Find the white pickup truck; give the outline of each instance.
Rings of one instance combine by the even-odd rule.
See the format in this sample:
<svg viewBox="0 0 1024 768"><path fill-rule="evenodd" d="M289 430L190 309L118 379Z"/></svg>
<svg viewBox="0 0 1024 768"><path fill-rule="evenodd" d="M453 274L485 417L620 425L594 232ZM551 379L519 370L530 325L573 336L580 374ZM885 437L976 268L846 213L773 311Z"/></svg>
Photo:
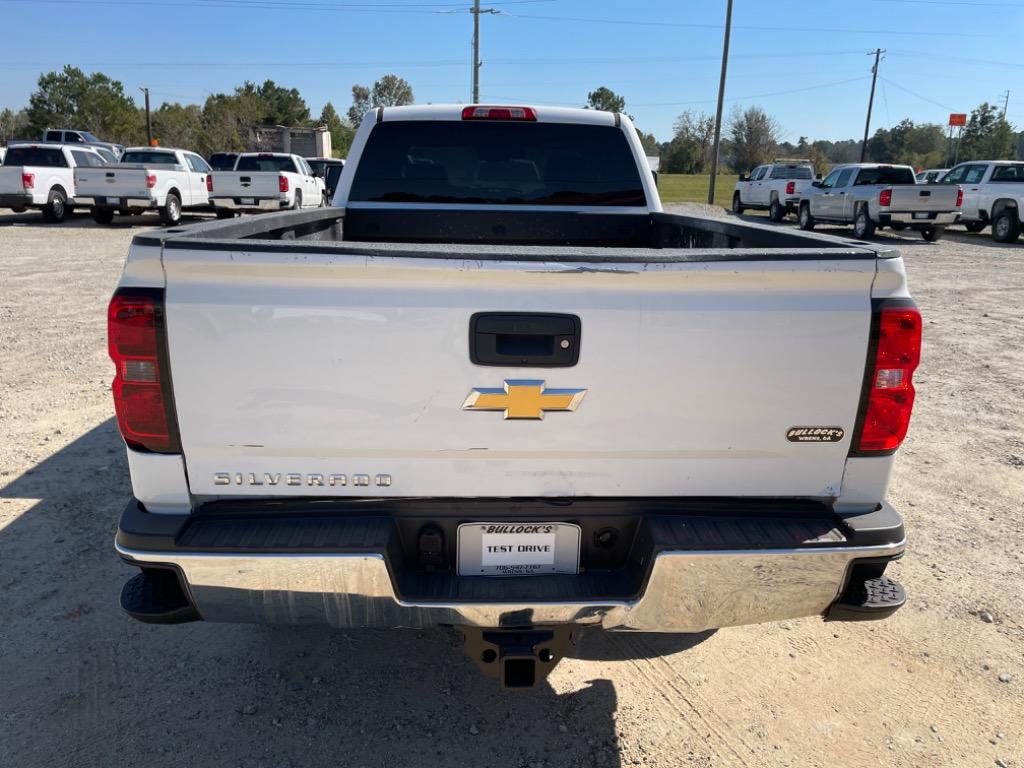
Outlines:
<svg viewBox="0 0 1024 768"><path fill-rule="evenodd" d="M317 177L305 159L297 155L278 153L244 153L238 157L233 171L213 171L210 189L210 200L220 218L232 217L237 213L274 211L321 207L327 203L324 179Z"/></svg>
<svg viewBox="0 0 1024 768"><path fill-rule="evenodd" d="M116 212L124 215L135 214L150 210L158 211L162 222L169 226L179 223L184 210L209 210L208 179L212 169L199 154L180 149L140 147L126 149L119 163L101 168L77 168L74 173L78 203L89 206L94 220L101 224L110 224Z"/></svg>
<svg viewBox="0 0 1024 768"><path fill-rule="evenodd" d="M814 168L809 160L793 160L777 159L772 164L759 166L753 169L749 176L741 175L735 186L732 201L732 211L737 214L741 214L748 208L753 209L768 210L770 220L776 223L781 222L787 214L796 212L801 196L811 185L815 178Z"/></svg>
<svg viewBox="0 0 1024 768"><path fill-rule="evenodd" d="M1016 241L1021 233L1024 204L1024 161L972 161L957 165L944 176L940 183L959 185L963 190L963 203L960 221L970 232L981 232L987 225L992 227L992 238L998 242L1011 243Z"/></svg>
<svg viewBox="0 0 1024 768"><path fill-rule="evenodd" d="M104 160L95 149L86 146L49 143L19 143L10 145L0 170L0 208L9 208L19 213L30 208L40 209L45 222L61 223L71 213L76 202L76 192L73 173L76 167L104 167Z"/></svg>
<svg viewBox="0 0 1024 768"><path fill-rule="evenodd" d="M199 224L135 236L108 315L117 420L127 448L134 497L121 516L115 549L138 572L122 589L122 608L136 619L160 624L200 620L389 628L454 625L464 633L469 657L508 687L531 686L544 677L584 628L681 633L813 615L836 621L883 618L904 604L905 592L883 572L906 547L902 517L884 500L895 453L909 428L922 326L894 248L756 224L663 212L636 131L627 117L602 111L518 106L437 106L379 108L359 126L331 208Z"/></svg>
<svg viewBox="0 0 1024 768"><path fill-rule="evenodd" d="M960 214L963 192L959 186L918 185L911 166L879 164L845 164L835 166L824 180L815 182L803 193L799 206L798 218L801 229L810 230L819 222L853 224L854 238L861 239L872 237L877 228L888 226L895 230L910 228L919 232L926 241L935 241L941 238L947 226L956 222Z"/></svg>

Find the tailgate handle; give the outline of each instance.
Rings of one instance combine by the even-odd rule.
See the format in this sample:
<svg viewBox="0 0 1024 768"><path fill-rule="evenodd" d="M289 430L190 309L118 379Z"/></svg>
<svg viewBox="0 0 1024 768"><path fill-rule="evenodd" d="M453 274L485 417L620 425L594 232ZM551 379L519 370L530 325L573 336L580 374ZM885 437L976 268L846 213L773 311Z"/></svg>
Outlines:
<svg viewBox="0 0 1024 768"><path fill-rule="evenodd" d="M930 191L920 191L919 193L921 197L930 197L931 193Z"/></svg>
<svg viewBox="0 0 1024 768"><path fill-rule="evenodd" d="M478 365L528 367L568 367L576 365L579 359L581 328L579 316L565 314L488 312L475 314L470 318L469 341L471 362Z"/></svg>

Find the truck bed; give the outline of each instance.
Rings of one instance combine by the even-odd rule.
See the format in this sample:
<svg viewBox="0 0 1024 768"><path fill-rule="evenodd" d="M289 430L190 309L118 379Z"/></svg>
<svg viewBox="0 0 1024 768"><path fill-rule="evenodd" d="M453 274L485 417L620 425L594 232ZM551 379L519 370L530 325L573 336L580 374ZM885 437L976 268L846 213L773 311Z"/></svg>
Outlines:
<svg viewBox="0 0 1024 768"><path fill-rule="evenodd" d="M640 214L600 213L572 213L560 211L494 211L329 208L191 225L187 230L174 229L136 236L136 245L162 245L174 249L238 249L238 241L274 241L245 243L246 250L281 250L283 242L294 252L413 254L443 258L472 258L485 253L494 259L521 258L540 261L556 254L560 260L585 262L646 261L801 260L827 258L897 258L900 252L890 246L727 219L717 219L662 212ZM529 246L545 246L542 252ZM551 251L551 246L570 250Z"/></svg>

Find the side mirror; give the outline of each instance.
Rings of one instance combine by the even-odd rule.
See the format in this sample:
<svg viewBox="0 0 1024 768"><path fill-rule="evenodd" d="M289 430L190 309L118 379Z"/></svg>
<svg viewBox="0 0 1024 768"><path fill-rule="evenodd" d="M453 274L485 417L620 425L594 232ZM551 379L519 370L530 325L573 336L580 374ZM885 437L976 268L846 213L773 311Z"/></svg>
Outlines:
<svg viewBox="0 0 1024 768"><path fill-rule="evenodd" d="M745 182L749 180L747 176L745 174L741 173L738 180L740 182Z"/></svg>
<svg viewBox="0 0 1024 768"><path fill-rule="evenodd" d="M813 181L811 186L817 188L821 188L822 184L822 183L819 176L817 180Z"/></svg>
<svg viewBox="0 0 1024 768"><path fill-rule="evenodd" d="M317 170L313 170L311 174L313 178L322 178L323 174L319 171Z"/></svg>

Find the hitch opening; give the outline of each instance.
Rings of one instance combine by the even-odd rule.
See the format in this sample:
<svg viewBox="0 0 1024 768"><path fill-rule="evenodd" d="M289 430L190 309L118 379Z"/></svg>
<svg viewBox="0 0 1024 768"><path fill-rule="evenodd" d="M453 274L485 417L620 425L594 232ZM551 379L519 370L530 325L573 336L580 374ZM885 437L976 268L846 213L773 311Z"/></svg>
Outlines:
<svg viewBox="0 0 1024 768"><path fill-rule="evenodd" d="M542 629L500 630L475 627L457 627L465 639L465 651L485 675L498 679L504 689L531 688L543 681L575 642L576 627L572 625L561 625Z"/></svg>

